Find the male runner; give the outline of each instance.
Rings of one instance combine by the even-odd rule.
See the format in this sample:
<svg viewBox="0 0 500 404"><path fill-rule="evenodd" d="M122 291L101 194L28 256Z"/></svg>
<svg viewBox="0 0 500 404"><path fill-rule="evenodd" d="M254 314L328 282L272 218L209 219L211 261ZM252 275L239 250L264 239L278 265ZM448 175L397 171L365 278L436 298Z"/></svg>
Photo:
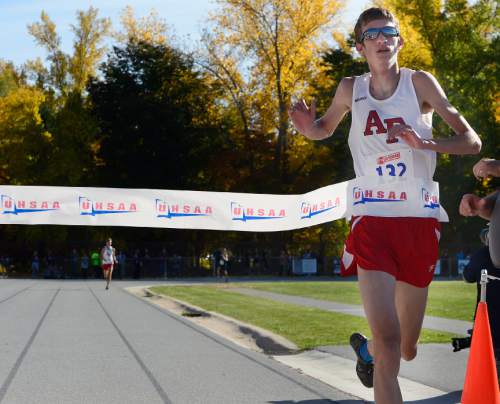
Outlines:
<svg viewBox="0 0 500 404"><path fill-rule="evenodd" d="M115 249L112 245L112 239L108 238L105 246L101 250L101 264L103 271L104 278L106 281L106 290L108 290L112 277L113 267L117 262Z"/></svg>
<svg viewBox="0 0 500 404"><path fill-rule="evenodd" d="M386 177L399 181L398 177L411 178L413 182L433 180L437 152L452 154L478 154L482 146L479 137L466 121L448 101L441 87L431 74L399 67L397 57L404 42L399 33L397 21L389 11L381 8L370 8L361 14L355 26L356 49L366 59L370 71L361 76L344 78L339 84L330 106L323 117L316 119L314 100L309 108L303 100L290 108L289 115L297 130L310 139L319 140L331 136L346 113L352 112L352 121L348 141L354 162L356 181L368 179L374 185ZM353 334L350 341L358 357L356 370L363 384L374 387L375 401L381 404L403 403L397 378L401 359L411 360L415 357L426 305L428 286L433 277L434 265L438 257L439 213L432 217L391 217L391 203L364 203L363 208L369 213L352 218L350 234L346 244L347 253L357 268L361 296L373 339L369 342L360 334ZM432 139L432 111L437 112L456 134L442 139ZM440 209L427 209L436 213ZM382 164L387 158L390 163Z"/></svg>

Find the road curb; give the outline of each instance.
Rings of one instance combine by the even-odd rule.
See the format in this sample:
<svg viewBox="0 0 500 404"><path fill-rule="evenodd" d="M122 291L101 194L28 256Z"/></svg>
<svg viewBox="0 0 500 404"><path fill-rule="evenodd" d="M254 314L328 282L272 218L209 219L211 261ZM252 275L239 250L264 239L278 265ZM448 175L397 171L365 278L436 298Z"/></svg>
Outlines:
<svg viewBox="0 0 500 404"><path fill-rule="evenodd" d="M254 341L257 351L269 355L288 355L295 354L301 351L294 343L283 337L261 328L252 324L246 323L216 312L209 311L187 302L178 299L153 292L149 287L143 287L141 288L146 296L142 298L149 298L153 304L158 299L163 299L174 303L183 309L182 315L175 311L174 314L179 315L202 326L204 325L199 321L193 321L197 319L211 318L221 322L237 330L237 332ZM223 333L218 334L241 345L238 340L235 340ZM212 331L217 333L217 331L212 329Z"/></svg>

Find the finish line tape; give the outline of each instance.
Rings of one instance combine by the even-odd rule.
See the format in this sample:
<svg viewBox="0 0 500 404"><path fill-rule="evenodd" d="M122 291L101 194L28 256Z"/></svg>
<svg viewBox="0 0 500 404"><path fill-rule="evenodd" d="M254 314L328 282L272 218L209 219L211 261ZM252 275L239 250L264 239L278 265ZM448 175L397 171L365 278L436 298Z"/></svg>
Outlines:
<svg viewBox="0 0 500 404"><path fill-rule="evenodd" d="M446 213L439 203L439 188L436 182L420 179L379 179L375 177L362 177L328 186L300 195L282 195L170 190L43 186L0 186L0 224L116 226L166 228L203 229L266 232L298 229L353 216L366 215L392 217L434 217L442 221L449 221Z"/></svg>

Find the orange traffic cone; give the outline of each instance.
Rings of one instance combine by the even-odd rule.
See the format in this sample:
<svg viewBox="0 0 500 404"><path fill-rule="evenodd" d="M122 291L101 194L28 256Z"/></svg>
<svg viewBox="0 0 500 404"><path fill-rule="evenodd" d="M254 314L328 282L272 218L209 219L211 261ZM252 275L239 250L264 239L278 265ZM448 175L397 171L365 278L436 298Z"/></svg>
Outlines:
<svg viewBox="0 0 500 404"><path fill-rule="evenodd" d="M488 316L487 305L485 302L479 302L476 314L471 345L466 372L461 404L500 404L500 396L498 380Z"/></svg>

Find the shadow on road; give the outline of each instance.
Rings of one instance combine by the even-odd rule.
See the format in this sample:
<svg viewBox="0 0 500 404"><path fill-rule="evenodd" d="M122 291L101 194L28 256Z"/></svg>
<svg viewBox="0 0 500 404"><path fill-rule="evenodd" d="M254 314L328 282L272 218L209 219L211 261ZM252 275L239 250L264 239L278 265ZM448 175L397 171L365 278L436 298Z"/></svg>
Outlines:
<svg viewBox="0 0 500 404"><path fill-rule="evenodd" d="M407 402L406 404L453 404L460 403L462 392L461 390L457 391L456 391L448 393L444 395L432 398L426 399Z"/></svg>
<svg viewBox="0 0 500 404"><path fill-rule="evenodd" d="M368 403L367 401L359 400L340 400L340 401L324 399L316 399L314 400L307 400L297 401L293 400L269 401L270 404L355 404Z"/></svg>
<svg viewBox="0 0 500 404"><path fill-rule="evenodd" d="M406 401L405 404L456 404L460 402L462 392L461 390L448 393L444 395L432 398L413 401ZM307 400L297 401L293 400L269 401L270 404L336 404L352 404L373 403L369 401L359 400L334 400L316 399L314 400Z"/></svg>

